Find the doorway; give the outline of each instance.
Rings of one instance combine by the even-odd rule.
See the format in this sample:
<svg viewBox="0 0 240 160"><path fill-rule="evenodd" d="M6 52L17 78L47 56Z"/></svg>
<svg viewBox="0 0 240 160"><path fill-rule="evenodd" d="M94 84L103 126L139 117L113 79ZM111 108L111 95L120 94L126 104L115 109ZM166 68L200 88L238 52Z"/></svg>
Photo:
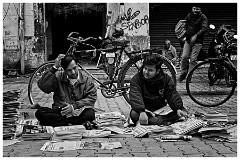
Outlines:
<svg viewBox="0 0 240 160"><path fill-rule="evenodd" d="M88 4L82 3L76 3L78 4L70 3L66 4L62 3L46 3L46 20L47 26L46 30L47 42L47 54L48 60L53 60L60 54L65 54L69 47L70 43L67 39L67 36L72 32L78 32L80 36L84 38L89 37L95 37L104 36L106 29L106 4L101 4L93 3L95 4L86 3ZM89 58L85 59L87 61L92 59L91 55ZM83 47L79 49L84 49Z"/></svg>

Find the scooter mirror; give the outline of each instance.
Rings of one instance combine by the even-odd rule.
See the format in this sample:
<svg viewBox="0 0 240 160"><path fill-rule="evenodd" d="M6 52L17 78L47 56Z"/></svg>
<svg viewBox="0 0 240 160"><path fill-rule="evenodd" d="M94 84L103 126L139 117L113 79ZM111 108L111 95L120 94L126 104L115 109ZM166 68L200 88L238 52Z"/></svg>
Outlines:
<svg viewBox="0 0 240 160"><path fill-rule="evenodd" d="M215 29L215 25L211 24L210 23L209 28L214 29Z"/></svg>
<svg viewBox="0 0 240 160"><path fill-rule="evenodd" d="M238 36L236 35L234 35L234 37L236 40Z"/></svg>

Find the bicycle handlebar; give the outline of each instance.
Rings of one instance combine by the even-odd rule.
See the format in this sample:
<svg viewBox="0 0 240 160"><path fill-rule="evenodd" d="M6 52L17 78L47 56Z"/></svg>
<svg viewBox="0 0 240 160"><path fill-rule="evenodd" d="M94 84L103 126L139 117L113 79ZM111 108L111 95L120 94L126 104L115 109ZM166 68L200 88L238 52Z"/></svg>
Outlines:
<svg viewBox="0 0 240 160"><path fill-rule="evenodd" d="M80 35L79 34L78 32L72 32L68 35L67 40L69 40L75 43L83 43L87 41L92 39L93 40L98 40L98 38L90 37L84 38L79 36L78 38L75 38L71 36L74 34Z"/></svg>

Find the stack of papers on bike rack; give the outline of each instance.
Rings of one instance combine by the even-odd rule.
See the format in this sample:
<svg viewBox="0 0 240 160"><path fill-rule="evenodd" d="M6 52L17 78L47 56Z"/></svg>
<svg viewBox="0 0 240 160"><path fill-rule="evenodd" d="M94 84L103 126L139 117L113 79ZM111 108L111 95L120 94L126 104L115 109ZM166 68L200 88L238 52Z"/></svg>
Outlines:
<svg viewBox="0 0 240 160"><path fill-rule="evenodd" d="M96 120L97 124L99 127L106 126L123 126L125 122L125 116L123 115L119 112L110 112L106 113L102 113L96 114Z"/></svg>

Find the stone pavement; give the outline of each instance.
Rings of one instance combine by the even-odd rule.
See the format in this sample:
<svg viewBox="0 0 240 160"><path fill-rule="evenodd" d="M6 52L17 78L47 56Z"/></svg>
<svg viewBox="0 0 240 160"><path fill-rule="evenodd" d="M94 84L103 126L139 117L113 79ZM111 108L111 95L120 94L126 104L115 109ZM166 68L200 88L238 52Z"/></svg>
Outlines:
<svg viewBox="0 0 240 160"><path fill-rule="evenodd" d="M122 137L117 138L99 138L83 139L89 141L117 141L122 144L122 148L117 149L105 150L96 149L92 150L77 150L71 151L51 152L41 151L40 149L46 141L45 140L37 141L23 141L9 146L3 147L3 157L237 157L237 143L219 142L195 137L190 141L166 142L159 142L152 138L142 138ZM222 105L217 107L211 108L206 108L198 105L193 102L188 96L185 90L185 83L179 83L177 86L178 91L181 93L184 104L187 107L192 111L207 111L216 110L222 113L227 113L230 119L237 119L237 98L236 94L228 101ZM98 99L96 103L95 107L106 111L107 112L114 111L118 111L127 116L130 110L129 104L125 101L123 97L119 97L107 99L102 96L100 91L98 91ZM27 86L28 78L23 79L19 78L14 80L8 80L4 81L3 86L3 91L15 89L22 89L23 91L19 101L25 104L30 104L28 99L27 92Z"/></svg>

